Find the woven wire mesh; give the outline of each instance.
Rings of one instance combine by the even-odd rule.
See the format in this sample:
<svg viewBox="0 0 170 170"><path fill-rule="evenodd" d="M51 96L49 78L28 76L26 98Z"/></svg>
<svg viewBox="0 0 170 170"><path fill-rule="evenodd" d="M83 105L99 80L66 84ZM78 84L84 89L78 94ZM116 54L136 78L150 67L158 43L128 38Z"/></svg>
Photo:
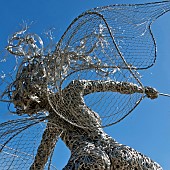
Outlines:
<svg viewBox="0 0 170 170"><path fill-rule="evenodd" d="M159 17L169 11L170 9L169 1L162 1L164 2L159 2L143 4L135 5L112 5L105 7L101 7L88 11L91 12L96 12L102 14L106 20L112 32L114 39L125 59L128 64L131 64L138 69L146 68L150 67L155 63L156 57L156 44L150 28L151 24Z"/></svg>
<svg viewBox="0 0 170 170"><path fill-rule="evenodd" d="M104 83L111 82L127 82L135 84L143 90L143 86L140 80L139 70L149 68L155 63L156 55L156 44L150 29L152 22L160 16L169 11L170 7L170 0L158 3L153 3L137 5L113 5L90 10L82 14L73 21L61 38L54 51L53 50L45 49L42 39L36 34L27 33L27 28L15 33L9 40L7 49L11 55L4 54L0 61L0 73L1 101L8 101L12 106L12 110L18 115L27 114L30 118L11 121L0 125L1 165L6 169L26 169L32 164L39 143L43 132L44 125L35 121L35 115L40 112L46 120L45 111L53 110L61 118L74 125L89 128L92 124L85 121L90 118L82 113L82 108L76 110L75 105L80 102L73 95L66 100L62 92L75 80L100 81ZM117 123L126 117L140 102L144 96L144 91L136 94L133 90L127 94L121 94L120 92L104 91L101 90L84 96L85 105L100 116L103 127ZM29 147L30 141L32 141L34 147ZM66 105L69 101L74 105ZM10 71L6 66L9 62ZM79 87L75 86L74 91ZM85 115L87 119L83 118Z"/></svg>
<svg viewBox="0 0 170 170"><path fill-rule="evenodd" d="M34 158L36 155L37 149L41 141L42 135L46 126L46 123L42 120L45 118L37 118L33 117L35 118L24 118L10 121L0 124L0 164L2 169L4 170L11 169L15 170L19 169L26 170L24 169L29 169L34 160ZM56 169L51 163L49 159L45 168L47 170L50 165L52 169ZM48 164L49 161L50 164Z"/></svg>

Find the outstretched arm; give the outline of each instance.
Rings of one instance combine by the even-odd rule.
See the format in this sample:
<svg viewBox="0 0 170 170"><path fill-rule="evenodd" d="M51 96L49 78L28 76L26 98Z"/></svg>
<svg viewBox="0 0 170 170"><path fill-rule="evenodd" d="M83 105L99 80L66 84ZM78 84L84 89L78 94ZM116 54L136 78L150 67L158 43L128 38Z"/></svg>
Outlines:
<svg viewBox="0 0 170 170"><path fill-rule="evenodd" d="M101 92L118 92L122 94L129 94L138 93L142 93L146 94L147 97L153 99L158 97L159 92L155 89L151 87L142 87L132 83L128 82L109 81L91 80L76 80L74 81L73 82L74 86L78 88L82 89L83 93L84 96L90 94L90 93Z"/></svg>
<svg viewBox="0 0 170 170"><path fill-rule="evenodd" d="M49 123L48 123L46 128L43 134L41 142L39 146L33 163L30 168L30 170L43 170L45 166L45 165L47 162L49 157L53 150L55 146L59 136L60 136L61 132L59 132L55 126L56 125L53 125Z"/></svg>

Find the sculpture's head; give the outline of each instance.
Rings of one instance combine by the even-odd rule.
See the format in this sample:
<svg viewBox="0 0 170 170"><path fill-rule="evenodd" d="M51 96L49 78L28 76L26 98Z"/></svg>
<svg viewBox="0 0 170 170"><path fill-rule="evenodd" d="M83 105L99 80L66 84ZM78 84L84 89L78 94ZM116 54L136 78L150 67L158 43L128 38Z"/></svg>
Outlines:
<svg viewBox="0 0 170 170"><path fill-rule="evenodd" d="M12 88L11 96L10 96L13 103L16 109L18 114L29 114L29 115L37 113L37 112L45 110L45 108L48 102L47 103L47 99L46 90L47 92L46 79L45 73L43 70L43 65L35 60L26 65L21 67L18 71L17 75L16 76L16 80L12 83L11 90Z"/></svg>
<svg viewBox="0 0 170 170"><path fill-rule="evenodd" d="M8 45L6 48L10 55L8 58L12 60L14 59L16 60L15 64L15 68L12 72L12 76L11 76L12 82L7 83L7 87L4 94L1 96L7 96L7 99L10 99L10 103L13 103L16 109L16 113L20 115L25 114L31 115L41 111L45 110L47 103L48 103L47 98L47 90L48 86L46 73L45 68L47 68L48 60L48 54L50 57L50 52L46 52L43 43L42 39L36 34L26 33L27 29L27 26L22 29L22 30L15 33L12 36L8 41ZM8 70L5 71L8 72Z"/></svg>

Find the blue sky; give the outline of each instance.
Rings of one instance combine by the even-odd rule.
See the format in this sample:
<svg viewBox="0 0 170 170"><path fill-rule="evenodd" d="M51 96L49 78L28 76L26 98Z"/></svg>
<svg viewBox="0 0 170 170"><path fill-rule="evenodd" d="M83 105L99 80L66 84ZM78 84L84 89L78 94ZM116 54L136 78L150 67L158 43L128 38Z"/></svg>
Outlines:
<svg viewBox="0 0 170 170"><path fill-rule="evenodd" d="M54 34L57 42L62 34L73 19L84 11L94 7L120 3L138 3L153 2L153 0L138 0L140 1L132 0L59 0L33 0L25 1L21 0L9 1L2 0L0 7L0 51L7 43L8 36L20 28L19 25L25 21L29 23L33 22L31 29L33 32L40 34L46 30L55 27ZM170 98L160 96L158 99L154 100L145 99L125 120L116 125L105 129L106 132L119 142L129 146L147 155L162 165L165 170L170 170L170 111ZM161 92L170 93L170 69L169 65L170 61L170 34L169 30L170 26L170 13L167 14L158 19L152 26L153 34L157 41L158 55L156 64L152 69L147 70L147 74L144 74L143 81L144 85L152 86ZM54 162L56 166L59 170L67 163L70 154L68 150L60 140L56 146ZM1 102L0 107L2 113L8 113L5 107ZM5 118L0 116L0 121L3 122Z"/></svg>

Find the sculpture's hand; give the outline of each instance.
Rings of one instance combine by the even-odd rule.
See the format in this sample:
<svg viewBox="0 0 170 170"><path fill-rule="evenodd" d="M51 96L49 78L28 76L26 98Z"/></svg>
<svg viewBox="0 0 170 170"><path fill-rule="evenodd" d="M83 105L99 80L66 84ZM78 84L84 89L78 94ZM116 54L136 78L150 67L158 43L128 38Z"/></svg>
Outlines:
<svg viewBox="0 0 170 170"><path fill-rule="evenodd" d="M145 86L145 93L148 98L153 99L157 98L159 94L159 92L154 88L147 86Z"/></svg>

